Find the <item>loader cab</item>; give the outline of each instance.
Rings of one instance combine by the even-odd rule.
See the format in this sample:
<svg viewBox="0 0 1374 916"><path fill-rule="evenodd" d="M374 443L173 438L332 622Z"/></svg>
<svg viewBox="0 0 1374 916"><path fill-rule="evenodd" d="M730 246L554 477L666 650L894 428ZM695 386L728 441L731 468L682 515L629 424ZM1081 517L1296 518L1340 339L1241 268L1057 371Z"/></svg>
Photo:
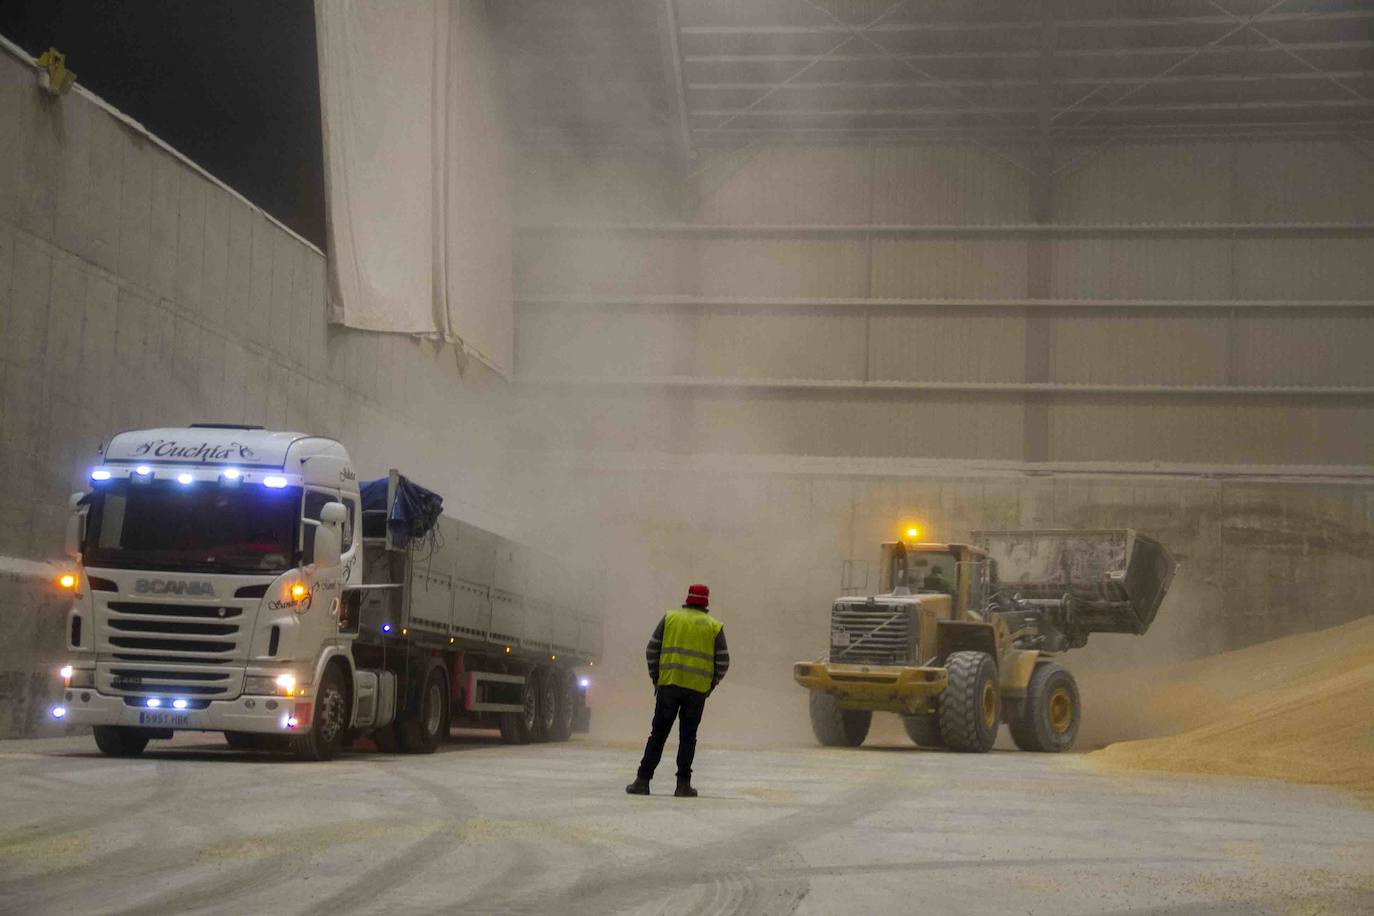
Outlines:
<svg viewBox="0 0 1374 916"><path fill-rule="evenodd" d="M953 599L956 618L967 610L980 610L987 596L990 578L990 562L983 550L968 544L912 543L893 541L882 544L880 593L888 594L904 585L914 594L947 595Z"/></svg>

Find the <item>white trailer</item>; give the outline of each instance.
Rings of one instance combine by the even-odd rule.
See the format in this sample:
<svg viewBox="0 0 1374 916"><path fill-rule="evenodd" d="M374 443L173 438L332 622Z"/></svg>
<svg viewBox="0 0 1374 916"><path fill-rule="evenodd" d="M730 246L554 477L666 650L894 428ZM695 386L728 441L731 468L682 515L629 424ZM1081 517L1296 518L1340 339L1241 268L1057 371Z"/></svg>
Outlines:
<svg viewBox="0 0 1374 916"><path fill-rule="evenodd" d="M602 641L601 585L595 575L436 511L440 500L395 472L361 488L345 447L332 439L257 428L207 425L125 432L113 438L90 475L91 490L74 495L67 540L74 567L59 581L74 594L67 631L71 660L62 670L63 695L53 717L94 727L96 743L107 754L132 755L179 730L222 731L234 748L288 748L304 759L326 760L358 736L371 735L383 751L432 752L454 724L499 728L507 742L563 740L588 726L587 671L598 661Z"/></svg>

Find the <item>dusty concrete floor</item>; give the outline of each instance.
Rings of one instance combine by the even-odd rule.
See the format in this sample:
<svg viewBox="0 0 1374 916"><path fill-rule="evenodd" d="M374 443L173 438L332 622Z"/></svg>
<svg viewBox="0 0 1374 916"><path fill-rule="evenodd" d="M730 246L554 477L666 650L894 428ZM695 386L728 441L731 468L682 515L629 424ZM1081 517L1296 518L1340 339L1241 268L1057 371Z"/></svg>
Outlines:
<svg viewBox="0 0 1374 916"><path fill-rule="evenodd" d="M0 913L172 912L313 913L455 911L504 914L949 913L1137 913L1374 912L1374 815L1337 794L1267 783L1107 776L1091 771L1080 758L1001 753L972 758L910 748L725 750L704 748L699 761L700 800L625 797L636 750L593 741L515 748L469 737L428 758L356 752L332 763L308 765L229 751L209 736L183 736L133 761L101 758L87 737L0 742Z"/></svg>

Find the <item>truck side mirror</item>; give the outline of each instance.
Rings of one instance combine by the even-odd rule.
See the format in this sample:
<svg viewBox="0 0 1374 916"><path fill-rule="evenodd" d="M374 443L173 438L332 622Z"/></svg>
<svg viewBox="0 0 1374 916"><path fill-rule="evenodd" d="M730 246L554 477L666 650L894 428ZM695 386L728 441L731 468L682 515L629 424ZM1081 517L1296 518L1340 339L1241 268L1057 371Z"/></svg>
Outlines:
<svg viewBox="0 0 1374 916"><path fill-rule="evenodd" d="M65 552L71 559L79 559L81 551L81 543L85 516L85 512L80 505L85 493L76 492L69 497L69 514L66 521L65 532Z"/></svg>
<svg viewBox="0 0 1374 916"><path fill-rule="evenodd" d="M314 560L317 569L329 569L339 566L341 559L342 527L347 518L347 508L340 502L332 502L322 506L320 514L320 524L315 533L314 544Z"/></svg>

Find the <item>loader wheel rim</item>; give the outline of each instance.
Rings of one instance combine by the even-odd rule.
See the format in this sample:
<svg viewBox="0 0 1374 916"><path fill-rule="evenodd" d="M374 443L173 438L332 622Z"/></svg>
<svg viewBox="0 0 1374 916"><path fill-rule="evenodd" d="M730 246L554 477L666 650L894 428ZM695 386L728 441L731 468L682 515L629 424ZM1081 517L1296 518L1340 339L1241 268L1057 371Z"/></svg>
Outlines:
<svg viewBox="0 0 1374 916"><path fill-rule="evenodd" d="M1057 734L1064 734L1070 728L1073 718L1073 701L1068 691L1061 687L1052 692L1048 705L1049 723L1052 731Z"/></svg>
<svg viewBox="0 0 1374 916"><path fill-rule="evenodd" d="M990 681L986 681L983 686L981 696L981 711L984 725L990 728L997 724L997 691L995 685Z"/></svg>

